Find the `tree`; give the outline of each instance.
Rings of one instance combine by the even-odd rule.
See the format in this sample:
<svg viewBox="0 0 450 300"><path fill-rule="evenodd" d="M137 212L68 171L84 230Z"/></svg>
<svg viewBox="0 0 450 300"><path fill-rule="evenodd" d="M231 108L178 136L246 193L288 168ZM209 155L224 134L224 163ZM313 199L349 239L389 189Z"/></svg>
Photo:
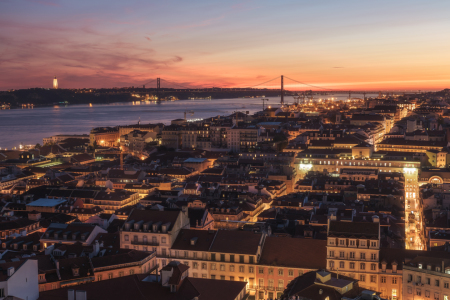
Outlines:
<svg viewBox="0 0 450 300"><path fill-rule="evenodd" d="M41 146L38 142L35 146L35 149L40 149L41 147Z"/></svg>

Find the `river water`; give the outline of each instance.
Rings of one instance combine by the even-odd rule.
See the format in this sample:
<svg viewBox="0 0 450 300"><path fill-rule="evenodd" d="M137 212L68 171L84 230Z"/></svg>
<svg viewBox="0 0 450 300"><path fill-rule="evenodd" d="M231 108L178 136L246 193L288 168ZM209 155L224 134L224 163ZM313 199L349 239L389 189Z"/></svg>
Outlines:
<svg viewBox="0 0 450 300"><path fill-rule="evenodd" d="M25 145L33 145L37 143L42 143L43 138L58 134L88 134L91 129L95 127L136 124L140 117L141 123L162 123L169 124L172 119L184 118L184 110L194 111L193 115L188 112L187 119L204 118L220 115L228 115L237 110L243 112L248 111L252 114L263 109L261 98L235 98L233 99L169 101L158 103L152 102L118 103L106 105L78 105L43 107L31 109L22 109L0 110L0 149L18 147L21 143ZM330 95L324 96L316 95L315 98L322 98L347 99L347 95ZM280 98L269 98L265 105L279 105ZM293 97L285 96L285 103L293 103ZM354 97L361 97L359 94Z"/></svg>

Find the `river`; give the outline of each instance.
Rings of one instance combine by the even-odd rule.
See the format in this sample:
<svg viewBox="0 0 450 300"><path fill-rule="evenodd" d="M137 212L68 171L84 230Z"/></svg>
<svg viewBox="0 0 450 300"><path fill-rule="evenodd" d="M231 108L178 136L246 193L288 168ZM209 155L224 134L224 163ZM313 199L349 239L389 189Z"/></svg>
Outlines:
<svg viewBox="0 0 450 300"><path fill-rule="evenodd" d="M187 113L187 119L205 118L220 115L228 115L237 110L244 112L249 110L250 114L262 110L262 102L260 98L233 98L234 99L168 101L159 103L152 102L120 103L105 105L77 105L46 107L42 107L31 109L22 109L0 110L0 149L11 149L20 145L33 145L37 143L42 143L43 138L58 134L88 134L91 129L95 127L134 124L140 119L142 123L159 123L170 124L170 120L183 118L185 110L193 111L193 114ZM330 95L324 96L316 95L315 98L324 98L347 99L347 95ZM279 98L269 98L265 105L279 105ZM294 98L286 96L285 103L292 103Z"/></svg>

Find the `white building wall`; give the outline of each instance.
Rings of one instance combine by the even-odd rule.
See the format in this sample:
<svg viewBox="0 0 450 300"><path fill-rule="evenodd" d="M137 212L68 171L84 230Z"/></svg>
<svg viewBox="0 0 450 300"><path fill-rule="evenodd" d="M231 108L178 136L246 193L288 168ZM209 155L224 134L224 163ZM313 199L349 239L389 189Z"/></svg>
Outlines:
<svg viewBox="0 0 450 300"><path fill-rule="evenodd" d="M29 259L17 270L15 272L6 282L5 295L17 297L26 300L37 300L39 297L38 274L38 260Z"/></svg>

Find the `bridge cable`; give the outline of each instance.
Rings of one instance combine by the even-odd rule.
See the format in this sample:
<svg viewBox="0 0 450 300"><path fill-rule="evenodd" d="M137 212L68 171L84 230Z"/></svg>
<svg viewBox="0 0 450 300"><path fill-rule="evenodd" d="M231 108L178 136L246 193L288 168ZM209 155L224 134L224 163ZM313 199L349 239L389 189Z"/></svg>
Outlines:
<svg viewBox="0 0 450 300"><path fill-rule="evenodd" d="M247 88L253 88L257 86L263 85L270 82L275 80L281 77L279 76L277 77L262 83L248 87L244 87Z"/></svg>
<svg viewBox="0 0 450 300"><path fill-rule="evenodd" d="M147 82L144 84L142 85L146 85L151 83L157 80L155 79L153 80L152 80L148 82Z"/></svg>
<svg viewBox="0 0 450 300"><path fill-rule="evenodd" d="M298 83L304 85L311 87L327 90L336 91L347 91L345 90L335 89L331 88L318 86L309 84L295 80L291 78L285 76L285 78Z"/></svg>

